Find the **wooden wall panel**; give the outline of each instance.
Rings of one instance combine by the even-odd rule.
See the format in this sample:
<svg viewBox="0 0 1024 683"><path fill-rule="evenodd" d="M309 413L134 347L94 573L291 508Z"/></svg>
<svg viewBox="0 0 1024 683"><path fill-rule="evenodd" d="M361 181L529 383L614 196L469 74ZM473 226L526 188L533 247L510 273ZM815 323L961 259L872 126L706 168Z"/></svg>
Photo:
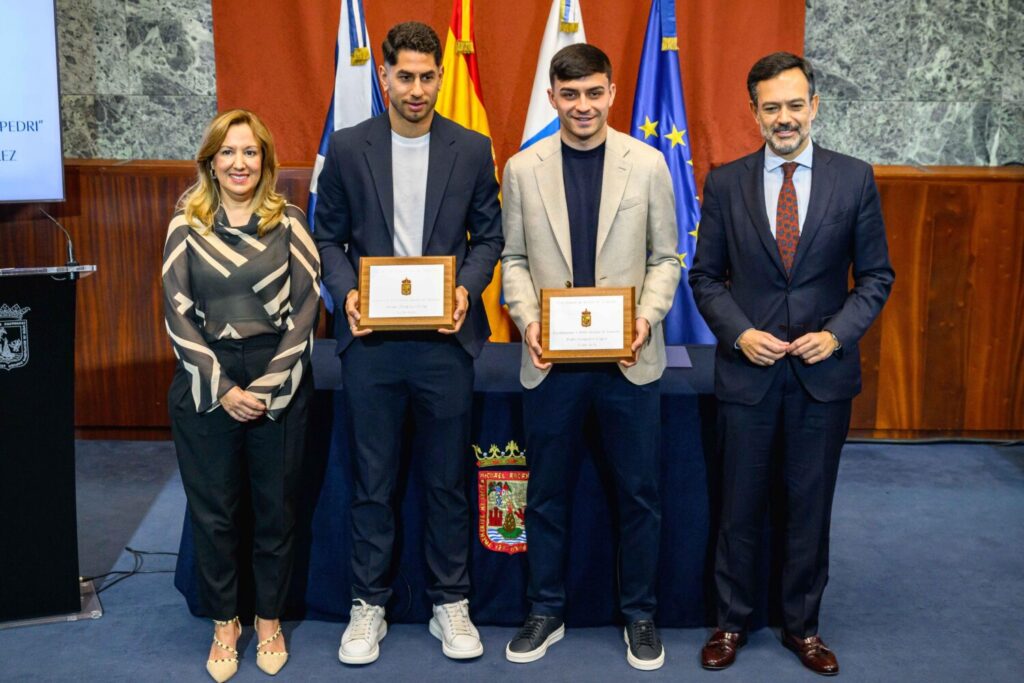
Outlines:
<svg viewBox="0 0 1024 683"><path fill-rule="evenodd" d="M918 362L923 356L924 330L916 328L917 321L927 309L927 302L923 300L928 290L926 282L922 282L921 277L929 272L930 242L921 231L904 230L902 226L920 225L927 187L922 185L893 190L894 185L879 177L881 199L886 221L890 256L896 271L896 283L882 315L869 332L881 338L882 342L876 366L865 366L866 373L872 370L879 374L886 368L885 381L878 390L880 396L868 413L859 398L854 405L853 429L873 428L894 429L906 424L919 424L920 416L912 414L914 406L902 399L922 393L923 367ZM898 362L904 363L902 372L888 372ZM879 404L886 406L884 413L879 411Z"/></svg>
<svg viewBox="0 0 1024 683"><path fill-rule="evenodd" d="M70 161L65 164L67 202L42 206L64 224L75 240L77 261L97 265L97 273L81 281L78 290L76 354L76 423L81 427L165 428L168 423L165 397L173 367L173 357L164 328L159 284L163 239L175 202L192 180L189 164L176 162L139 162L119 164L115 162ZM4 266L60 265L66 262L63 253L64 236L32 205L0 205L0 263Z"/></svg>
<svg viewBox="0 0 1024 683"><path fill-rule="evenodd" d="M884 437L954 436L1024 438L1024 170L994 169L880 167L876 169L897 280L886 310L861 342L865 388L854 404L853 435ZM166 437L166 390L174 364L162 321L159 274L164 233L176 199L191 181L192 169L188 162L66 161L67 203L43 205L74 235L79 262L97 264L99 273L83 281L79 289L76 388L77 423L82 434L108 437L117 435ZM38 213L39 205L0 205L0 267L63 264L63 236ZM279 187L297 206L306 207L310 167L288 167L281 171Z"/></svg>
<svg viewBox="0 0 1024 683"><path fill-rule="evenodd" d="M965 355L965 369L968 377L985 377L985 382L968 382L964 389L964 429L998 429L1004 421L1019 424L1024 423L1024 266L1024 191L1006 192L1004 186L982 186L978 206L977 224L993 226L991 230L973 230L971 247L972 273L968 290L973 300L968 304L971 344Z"/></svg>
<svg viewBox="0 0 1024 683"><path fill-rule="evenodd" d="M948 436L1010 438L1024 436L1024 282L1024 169L1000 169L883 167L876 170L887 227L891 257L897 275L892 295L880 319L865 338L865 392L855 403L852 427L855 435L882 437ZM881 340L875 367L871 349L876 335Z"/></svg>

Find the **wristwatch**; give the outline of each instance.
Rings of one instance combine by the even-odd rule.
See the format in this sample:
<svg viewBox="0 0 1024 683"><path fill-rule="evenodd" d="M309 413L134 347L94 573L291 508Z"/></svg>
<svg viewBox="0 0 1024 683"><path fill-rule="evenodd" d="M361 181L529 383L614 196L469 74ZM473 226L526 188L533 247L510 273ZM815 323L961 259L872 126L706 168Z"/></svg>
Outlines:
<svg viewBox="0 0 1024 683"><path fill-rule="evenodd" d="M841 349L842 345L835 333L830 330L825 330L828 331L832 338L835 343L835 348L834 346L833 352Z"/></svg>

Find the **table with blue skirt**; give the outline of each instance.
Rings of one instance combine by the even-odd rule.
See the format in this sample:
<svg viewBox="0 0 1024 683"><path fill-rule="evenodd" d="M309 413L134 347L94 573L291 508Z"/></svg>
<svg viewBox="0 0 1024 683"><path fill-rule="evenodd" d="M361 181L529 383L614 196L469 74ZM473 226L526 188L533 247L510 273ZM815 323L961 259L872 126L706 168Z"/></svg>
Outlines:
<svg viewBox="0 0 1024 683"><path fill-rule="evenodd" d="M713 625L714 605L712 573L721 472L715 438L716 404L713 394L713 346L669 347L670 366L661 379L661 470L662 530L657 591L657 622L663 627L693 627ZM338 361L332 340L318 340L313 357L316 396L310 412L310 434L299 497L295 568L286 617L346 620L350 609L350 504L352 488L349 441ZM566 623L571 626L595 626L617 623L617 529L610 477L602 458L598 426L591 415L582 427L578 447L570 454L579 471L572 499L571 541L568 553ZM520 625L527 615L527 561L525 552L508 552L515 544L488 543L505 551L485 548L486 532L502 541L486 523L494 507L481 511L478 500L490 480L508 478L507 472L528 470L529 452L525 452L526 465L504 464L480 468L475 448L465 456L470 541L471 614L478 625ZM476 362L471 441L484 457L516 455L509 441L524 449L519 368L520 344L487 344ZM393 596L386 611L389 622L426 623L432 614L425 590L428 575L423 555L423 498L414 473L402 479L396 493L401 510L397 520ZM194 614L201 615L190 522L186 511L174 583ZM752 628L765 624L769 613L776 614L774 594L770 611L767 595L753 617ZM779 570L766 544L763 563L766 581ZM402 469L416 456L416 443L403 444ZM239 596L251 595L251 578L243 566ZM240 613L251 612L251 601L241 597ZM249 556L249 543L243 538L240 557ZM766 543L772 531L766 526Z"/></svg>

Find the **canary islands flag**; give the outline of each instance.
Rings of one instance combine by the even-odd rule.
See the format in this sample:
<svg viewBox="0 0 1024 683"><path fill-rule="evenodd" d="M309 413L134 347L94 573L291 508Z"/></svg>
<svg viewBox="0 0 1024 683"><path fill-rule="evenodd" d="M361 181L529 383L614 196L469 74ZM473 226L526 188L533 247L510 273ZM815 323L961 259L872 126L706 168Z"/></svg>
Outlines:
<svg viewBox="0 0 1024 683"><path fill-rule="evenodd" d="M553 0L551 9L541 43L529 105L520 148L525 149L537 141L551 135L559 129L557 114L551 105L547 93L550 86L549 68L552 57L561 49L572 44L586 42L583 21L578 0Z"/></svg>
<svg viewBox="0 0 1024 683"><path fill-rule="evenodd" d="M678 57L678 43L674 0L652 0L652 4L641 58L632 118L631 135L662 151L671 174L675 194L678 231L677 257L682 268L687 269L692 263L699 231L700 209L694 174ZM714 344L716 339L697 310L685 273L678 287L672 307L664 321L666 344Z"/></svg>
<svg viewBox="0 0 1024 683"><path fill-rule="evenodd" d="M473 25L472 0L454 0L451 20L445 44L442 63L443 77L436 107L438 113L469 129L491 138L489 126L483 103ZM484 291L482 297L491 330L490 341L509 342L513 326L509 315L501 300L500 262L496 267L491 283Z"/></svg>

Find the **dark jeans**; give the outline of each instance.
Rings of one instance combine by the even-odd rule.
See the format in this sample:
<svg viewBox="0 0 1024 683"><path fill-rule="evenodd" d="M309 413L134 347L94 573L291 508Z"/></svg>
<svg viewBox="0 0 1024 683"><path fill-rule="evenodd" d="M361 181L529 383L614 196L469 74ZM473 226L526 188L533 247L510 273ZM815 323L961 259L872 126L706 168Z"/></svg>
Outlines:
<svg viewBox="0 0 1024 683"><path fill-rule="evenodd" d="M564 577L569 528L569 495L575 485L571 453L582 436L582 427L587 411L594 410L600 427L600 440L614 481L620 546L619 589L620 608L627 622L653 618L656 607L655 589L660 539L659 457L660 447L660 381L638 386L629 382L615 365L585 366L556 366L540 385L523 393L524 424L530 476L527 491L526 525L529 549L527 554L530 574L527 595L533 613L562 616L565 605Z"/></svg>

